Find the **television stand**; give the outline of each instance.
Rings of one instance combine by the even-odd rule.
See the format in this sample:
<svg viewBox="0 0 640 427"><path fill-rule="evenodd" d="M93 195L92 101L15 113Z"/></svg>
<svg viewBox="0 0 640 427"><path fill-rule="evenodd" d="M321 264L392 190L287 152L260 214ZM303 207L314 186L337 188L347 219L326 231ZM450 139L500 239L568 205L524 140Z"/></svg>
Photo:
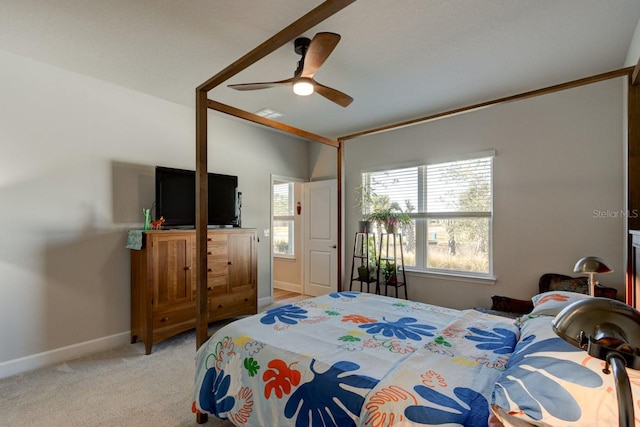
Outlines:
<svg viewBox="0 0 640 427"><path fill-rule="evenodd" d="M197 315L196 304L196 232L192 230L148 230L143 233L143 243L140 250L131 250L131 342L144 341L146 355L151 353L152 345L187 330L195 328ZM211 322L243 315L255 314L257 310L257 234L255 229L217 229L207 231L207 276L206 280L207 294L207 321Z"/></svg>

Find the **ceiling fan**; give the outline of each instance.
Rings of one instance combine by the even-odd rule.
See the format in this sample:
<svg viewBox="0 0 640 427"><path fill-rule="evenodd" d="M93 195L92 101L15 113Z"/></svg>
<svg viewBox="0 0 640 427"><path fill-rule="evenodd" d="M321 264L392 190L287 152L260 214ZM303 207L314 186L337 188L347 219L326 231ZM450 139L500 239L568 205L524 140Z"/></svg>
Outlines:
<svg viewBox="0 0 640 427"><path fill-rule="evenodd" d="M337 34L328 32L321 32L316 34L312 40L305 37L297 38L294 43L294 51L301 56L293 78L272 82L253 83L228 85L228 87L241 91L262 89L280 86L292 86L294 93L303 96L310 95L315 92L333 102L343 107L347 107L353 100L353 98L335 89L323 85L314 80L313 77L317 71L323 64L334 49L340 40L341 36Z"/></svg>

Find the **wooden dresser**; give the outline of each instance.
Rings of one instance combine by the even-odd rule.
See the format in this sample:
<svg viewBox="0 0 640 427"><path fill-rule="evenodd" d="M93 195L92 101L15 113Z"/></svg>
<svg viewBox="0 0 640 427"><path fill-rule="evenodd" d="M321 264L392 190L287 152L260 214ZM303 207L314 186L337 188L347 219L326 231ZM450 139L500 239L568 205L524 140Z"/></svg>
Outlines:
<svg viewBox="0 0 640 427"><path fill-rule="evenodd" d="M184 331L195 328L196 322L196 267L195 230L149 230L143 234L142 249L131 251L131 342L144 341L146 354L151 354L152 345ZM208 322L241 315L257 313L257 235L254 229L208 229L207 242L208 268Z"/></svg>

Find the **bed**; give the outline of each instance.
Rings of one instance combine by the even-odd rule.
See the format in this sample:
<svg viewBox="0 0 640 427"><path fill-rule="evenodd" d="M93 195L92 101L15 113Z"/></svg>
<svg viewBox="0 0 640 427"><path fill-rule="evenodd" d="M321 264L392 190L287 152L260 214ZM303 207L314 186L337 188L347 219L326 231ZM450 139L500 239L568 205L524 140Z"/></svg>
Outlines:
<svg viewBox="0 0 640 427"><path fill-rule="evenodd" d="M613 377L602 373L602 363L558 338L551 329L551 320L565 305L590 296L555 290L533 297L534 311L515 320L470 310L455 310L422 303L360 292L339 292L287 305L235 321L221 328L197 351L193 412L230 420L236 426L385 426L462 425L466 426L573 425L617 425L617 403ZM640 377L629 370L634 396L640 396Z"/></svg>

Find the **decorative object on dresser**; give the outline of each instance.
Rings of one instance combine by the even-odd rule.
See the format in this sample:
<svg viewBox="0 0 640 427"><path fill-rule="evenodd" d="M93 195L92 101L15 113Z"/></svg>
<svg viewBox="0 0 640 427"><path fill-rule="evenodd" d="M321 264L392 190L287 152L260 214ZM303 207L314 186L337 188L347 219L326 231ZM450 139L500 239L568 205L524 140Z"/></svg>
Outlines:
<svg viewBox="0 0 640 427"><path fill-rule="evenodd" d="M142 211L145 220L144 223L144 230L147 230L151 229L151 209L147 209L143 208Z"/></svg>
<svg viewBox="0 0 640 427"><path fill-rule="evenodd" d="M597 273L601 274L604 273L611 273L613 270L608 267L604 261L600 258L593 256L588 256L582 258L578 260L574 267L574 272L579 273L585 273L589 275L589 292L591 296L595 296L595 288L596 283L593 278L594 274Z"/></svg>
<svg viewBox="0 0 640 427"><path fill-rule="evenodd" d="M192 328L196 326L196 271L195 230L151 230L143 233L142 244L139 250L131 250L131 343L141 340L145 343L146 354L150 354L153 344ZM207 254L208 322L257 312L257 236L255 230L249 229L228 228L207 231Z"/></svg>

